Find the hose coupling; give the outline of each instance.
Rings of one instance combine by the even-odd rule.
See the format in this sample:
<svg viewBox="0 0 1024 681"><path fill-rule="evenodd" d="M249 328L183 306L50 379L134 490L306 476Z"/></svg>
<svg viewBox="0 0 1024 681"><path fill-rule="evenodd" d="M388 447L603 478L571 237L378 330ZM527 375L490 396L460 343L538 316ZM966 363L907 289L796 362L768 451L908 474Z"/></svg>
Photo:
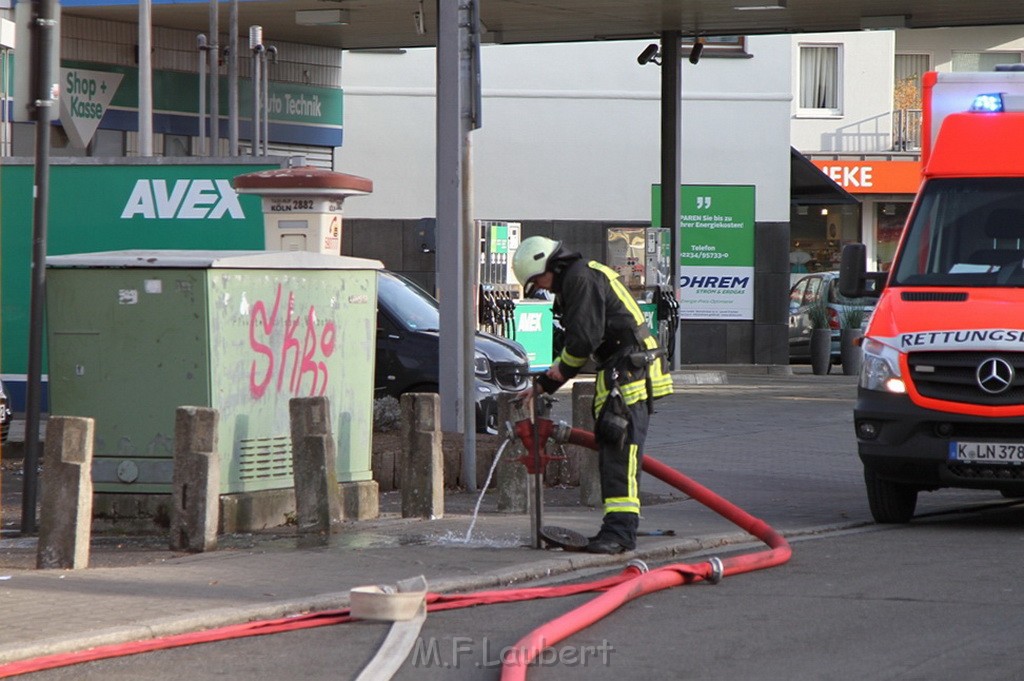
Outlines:
<svg viewBox="0 0 1024 681"><path fill-rule="evenodd" d="M711 572L706 581L712 584L718 584L722 579L724 575L724 563L717 557L711 557L708 561L711 567Z"/></svg>
<svg viewBox="0 0 1024 681"><path fill-rule="evenodd" d="M567 443L570 437L572 428L566 421L561 420L553 425L552 437L556 443L563 444Z"/></svg>
<svg viewBox="0 0 1024 681"><path fill-rule="evenodd" d="M644 561L640 559L635 558L628 561L626 565L627 569L631 567L636 569L642 574L648 573L650 571L648 565Z"/></svg>

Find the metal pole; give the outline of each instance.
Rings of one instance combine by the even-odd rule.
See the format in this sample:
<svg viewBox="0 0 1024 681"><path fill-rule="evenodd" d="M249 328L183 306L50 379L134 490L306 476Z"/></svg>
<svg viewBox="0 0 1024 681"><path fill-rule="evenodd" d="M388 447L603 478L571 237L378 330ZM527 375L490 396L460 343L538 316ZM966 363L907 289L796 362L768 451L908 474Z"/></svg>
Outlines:
<svg viewBox="0 0 1024 681"><path fill-rule="evenodd" d="M199 143L198 155L203 156L207 154L206 113L206 98L207 94L206 71L207 51L208 49L206 35L200 33L197 37L197 43L199 55L198 62L199 75L198 98L198 121Z"/></svg>
<svg viewBox="0 0 1024 681"><path fill-rule="evenodd" d="M475 337L477 317L476 295L479 289L479 264L480 238L473 215L472 190L473 186L471 134L467 128L463 143L463 221L466 233L463 243L463 268L466 282L462 313L464 324L462 339L463 351L468 366L475 366ZM465 488L471 492L476 491L476 456L475 371L466 370L463 374L462 392L465 406L463 414L463 442L462 477Z"/></svg>
<svg viewBox="0 0 1024 681"><path fill-rule="evenodd" d="M662 64L661 69L661 226L670 229L671 256L670 273L673 292L677 302L680 298L680 231L681 227L679 197L681 182L681 99L682 95L681 76L681 44L682 34L679 30L662 32L661 43ZM681 359L680 355L681 319L673 320L677 327L672 355L671 370L679 370Z"/></svg>
<svg viewBox="0 0 1024 681"><path fill-rule="evenodd" d="M219 131L220 108L219 95L219 62L220 58L219 41L219 0L211 0L209 11L210 29L209 34L210 48L209 52L210 76L209 90L210 94L210 156L220 156Z"/></svg>
<svg viewBox="0 0 1024 681"><path fill-rule="evenodd" d="M467 405L463 388L465 371L471 370L473 357L466 357L462 341L465 321L462 317L462 302L465 290L463 257L464 219L462 203L463 161L463 146L466 128L463 111L461 55L465 25L461 0L438 0L436 124L436 200L438 296L440 304L440 383L442 429L446 432L457 432L463 428L465 409L473 407L473 402Z"/></svg>
<svg viewBox="0 0 1024 681"><path fill-rule="evenodd" d="M50 143L52 111L56 89L53 48L57 6L56 0L33 0L33 27L35 38L31 57L35 63L32 72L38 75L34 94L36 117L33 235L26 403L26 424L21 529L24 535L36 534L36 521L39 454L40 405L45 288L45 268L49 190Z"/></svg>
<svg viewBox="0 0 1024 681"><path fill-rule="evenodd" d="M537 417L537 403L540 398L535 394L531 402L531 455L534 473L530 476L532 480L532 494L533 512L532 516L533 542L534 548L539 549L543 548L541 535L543 526L543 472L542 468ZM536 379L530 384L536 392Z"/></svg>
<svg viewBox="0 0 1024 681"><path fill-rule="evenodd" d="M239 77L238 66L238 0L231 0L229 19L228 92L228 129L229 143L228 156L237 156L239 152L239 118L238 81Z"/></svg>
<svg viewBox="0 0 1024 681"><path fill-rule="evenodd" d="M250 49L252 53L252 130L251 139L252 145L251 156L258 156L260 148L260 114L261 98L260 94L261 74L261 54L264 49L262 42L262 26L255 25L250 27L249 39Z"/></svg>
<svg viewBox="0 0 1024 681"><path fill-rule="evenodd" d="M0 71L0 90L2 90L2 95L0 111L0 156L4 156L8 155L7 147L8 137L8 117L9 87L8 68L10 51L5 47L0 50L0 58L2 66L2 71Z"/></svg>
<svg viewBox="0 0 1024 681"><path fill-rule="evenodd" d="M277 49L275 46L268 46L262 56L263 61L262 94L262 155L267 156L269 153L269 64L276 61Z"/></svg>
<svg viewBox="0 0 1024 681"><path fill-rule="evenodd" d="M139 0L139 68L138 72L139 84L138 118L139 152L140 156L147 157L153 156L153 110L152 61L152 13L151 0Z"/></svg>

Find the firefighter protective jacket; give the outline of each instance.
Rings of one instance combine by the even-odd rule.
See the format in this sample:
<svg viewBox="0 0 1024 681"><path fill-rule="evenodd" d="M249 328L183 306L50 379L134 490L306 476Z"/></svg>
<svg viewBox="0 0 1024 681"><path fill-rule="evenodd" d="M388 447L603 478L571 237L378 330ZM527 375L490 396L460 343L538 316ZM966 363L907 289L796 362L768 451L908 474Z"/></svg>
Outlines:
<svg viewBox="0 0 1024 681"><path fill-rule="evenodd" d="M626 405L667 395L672 392L672 380L665 367L663 354L659 352L656 339L650 334L645 317L615 271L599 262L579 259L573 262L556 277L557 302L562 314L562 324L565 329L565 345L557 360L562 374L567 380L576 375L592 355L599 371L595 390L594 413L598 415L612 385L617 383ZM637 362L637 353L647 351L648 362ZM559 386L541 382L545 390L551 392Z"/></svg>

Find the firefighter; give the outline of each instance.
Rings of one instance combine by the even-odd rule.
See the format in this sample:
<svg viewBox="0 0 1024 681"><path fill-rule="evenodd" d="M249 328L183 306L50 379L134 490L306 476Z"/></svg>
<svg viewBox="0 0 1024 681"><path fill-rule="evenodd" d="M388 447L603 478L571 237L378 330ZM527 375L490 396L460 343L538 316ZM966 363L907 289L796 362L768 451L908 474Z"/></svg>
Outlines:
<svg viewBox="0 0 1024 681"><path fill-rule="evenodd" d="M597 364L597 374L593 408L604 513L602 526L586 547L590 553L613 554L635 549L640 510L638 482L644 442L655 399L672 393L672 382L656 339L651 335L644 316L615 271L596 261L585 261L579 253L567 250L561 242L535 235L522 241L513 257L513 270L524 291L524 297L531 297L539 288L555 293L555 307L560 310L566 342L560 354L535 384L518 395L526 401L543 392L552 393L577 374L591 356Z"/></svg>

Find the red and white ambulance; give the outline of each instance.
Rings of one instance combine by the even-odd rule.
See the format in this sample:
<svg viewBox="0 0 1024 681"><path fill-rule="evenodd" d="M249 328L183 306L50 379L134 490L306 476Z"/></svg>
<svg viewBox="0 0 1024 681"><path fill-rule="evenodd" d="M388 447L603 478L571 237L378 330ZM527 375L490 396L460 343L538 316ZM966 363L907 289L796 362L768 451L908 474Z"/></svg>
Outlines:
<svg viewBox="0 0 1024 681"><path fill-rule="evenodd" d="M1024 496L1024 71L998 71L990 73L929 73L925 75L922 144L923 179L889 273L865 273L865 247L861 244L848 245L843 254L839 286L845 295L881 294L862 342L863 361L855 410L855 427L871 513L878 523L905 523L913 517L919 492L948 487L993 489L1008 497Z"/></svg>

